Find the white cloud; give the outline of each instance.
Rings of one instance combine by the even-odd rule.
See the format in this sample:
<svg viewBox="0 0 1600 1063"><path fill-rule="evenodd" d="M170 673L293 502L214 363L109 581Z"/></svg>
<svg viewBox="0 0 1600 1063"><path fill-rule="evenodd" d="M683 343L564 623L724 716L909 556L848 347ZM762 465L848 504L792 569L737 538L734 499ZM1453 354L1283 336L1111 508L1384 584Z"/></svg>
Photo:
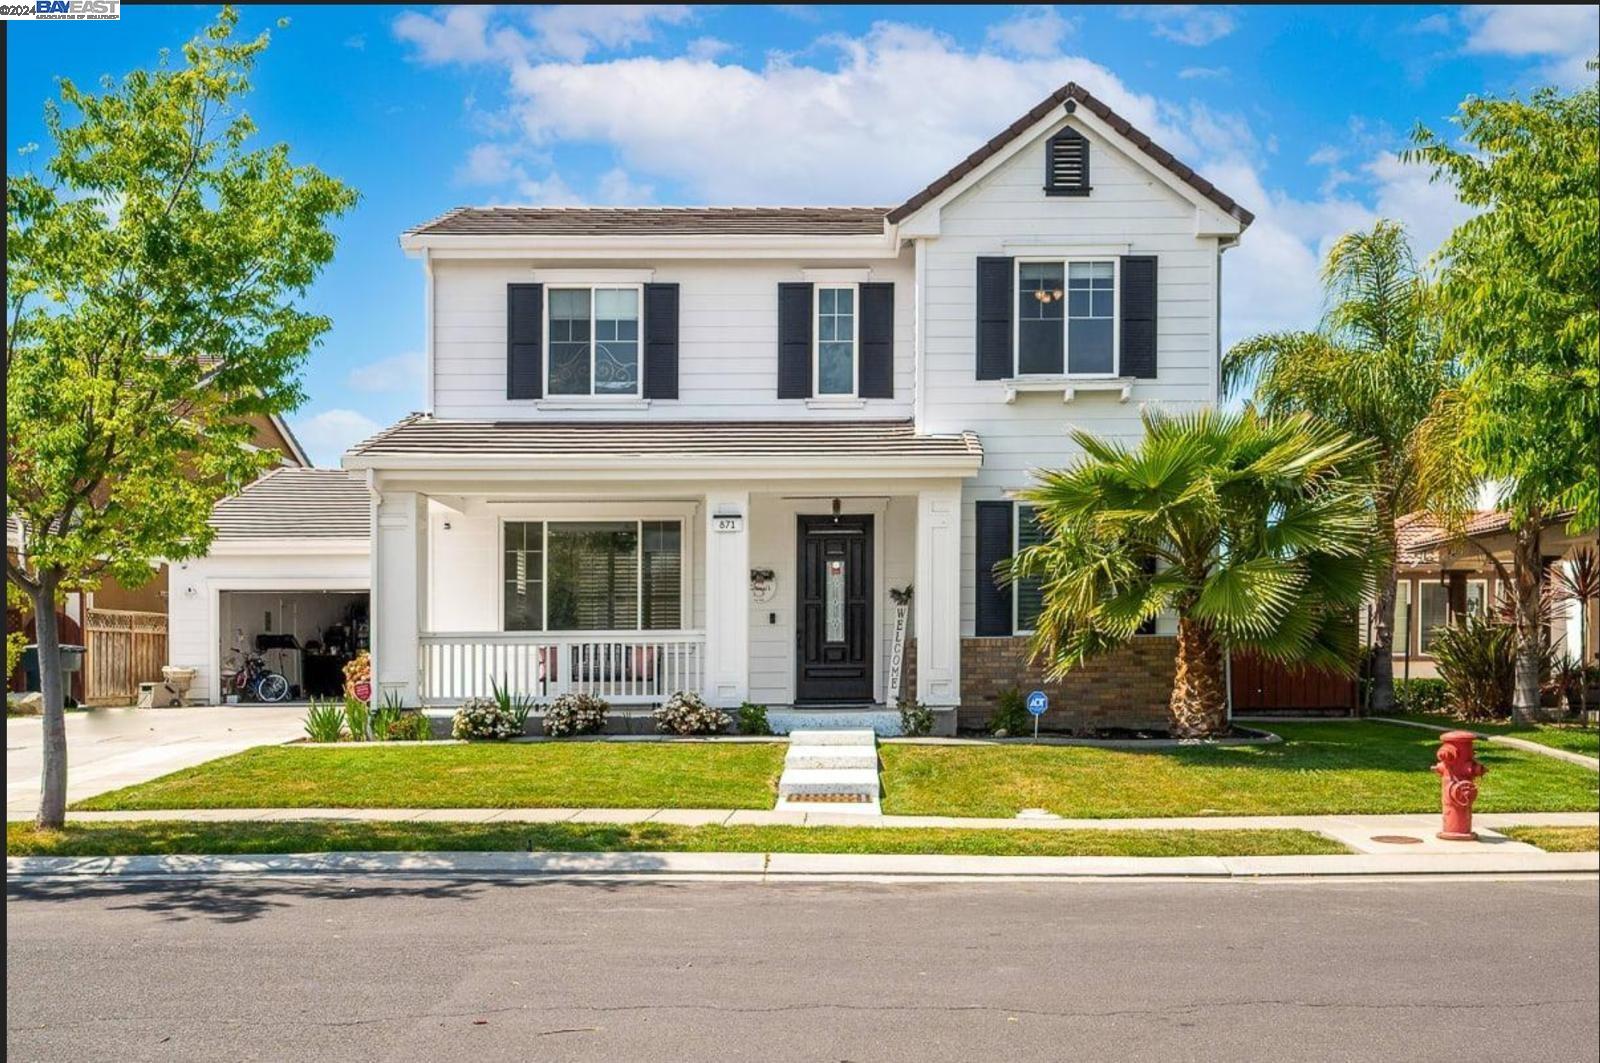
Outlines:
<svg viewBox="0 0 1600 1063"><path fill-rule="evenodd" d="M1464 49L1469 53L1538 58L1548 60L1540 69L1541 76L1564 86L1593 84L1594 76L1584 65L1595 56L1600 35L1600 9L1592 5L1552 5L1515 4L1467 7L1461 15L1470 32Z"/></svg>
<svg viewBox="0 0 1600 1063"><path fill-rule="evenodd" d="M686 53L690 58L700 60L713 60L736 49L734 45L729 42L710 36L703 36L691 40L686 47Z"/></svg>
<svg viewBox="0 0 1600 1063"><path fill-rule="evenodd" d="M393 28L396 36L414 46L419 60L431 64L460 63L469 64L501 59L542 57L580 63L593 52L622 50L653 40L658 25L677 25L692 19L692 9L683 5L550 5L526 10L522 28L496 19L496 8L485 6L451 7L430 15L409 11L396 17Z"/></svg>
<svg viewBox="0 0 1600 1063"><path fill-rule="evenodd" d="M293 431L317 466L337 467L341 455L352 446L378 432L382 426L370 418L355 410L335 408L292 422Z"/></svg>
<svg viewBox="0 0 1600 1063"><path fill-rule="evenodd" d="M1234 16L1228 9L1193 5L1149 5L1122 9L1121 18L1144 21L1150 24L1154 35L1188 46L1204 46L1231 34L1237 26Z"/></svg>
<svg viewBox="0 0 1600 1063"><path fill-rule="evenodd" d="M1323 166L1331 166L1336 164L1344 157L1344 150L1332 145L1322 145L1307 158L1308 165Z"/></svg>
<svg viewBox="0 0 1600 1063"><path fill-rule="evenodd" d="M654 198L654 189L652 185L636 183L625 170L618 167L612 169L601 175L598 182L598 201L603 204L612 205L649 204Z"/></svg>
<svg viewBox="0 0 1600 1063"><path fill-rule="evenodd" d="M986 33L989 46L1014 54L1026 56L1048 56L1058 53L1065 38L1076 30L1076 22L1062 16L1053 5L1036 5L1022 8L1010 18L990 27Z"/></svg>
<svg viewBox="0 0 1600 1063"><path fill-rule="evenodd" d="M377 360L351 369L347 377L347 385L351 390L364 393L380 393L411 392L420 397L423 391L426 371L426 359L423 353L407 353Z"/></svg>
<svg viewBox="0 0 1600 1063"><path fill-rule="evenodd" d="M1193 66L1181 69L1178 74L1179 78L1185 80L1219 80L1226 79L1232 75L1229 67L1207 67Z"/></svg>
<svg viewBox="0 0 1600 1063"><path fill-rule="evenodd" d="M505 145L496 143L480 143L469 150L467 158L457 169L456 178L461 183L471 185L497 185L506 183L524 176L522 169L514 159L512 149Z"/></svg>
<svg viewBox="0 0 1600 1063"><path fill-rule="evenodd" d="M1428 34L1446 34L1452 31L1452 22L1448 15L1441 13L1436 13L1420 20L1411 27L1412 32Z"/></svg>

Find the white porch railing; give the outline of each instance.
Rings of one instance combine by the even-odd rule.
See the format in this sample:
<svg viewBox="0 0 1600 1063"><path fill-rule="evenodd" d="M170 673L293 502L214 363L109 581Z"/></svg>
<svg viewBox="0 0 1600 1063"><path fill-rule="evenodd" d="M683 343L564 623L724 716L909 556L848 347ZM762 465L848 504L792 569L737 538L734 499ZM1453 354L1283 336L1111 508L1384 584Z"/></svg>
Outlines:
<svg viewBox="0 0 1600 1063"><path fill-rule="evenodd" d="M659 703L679 691L703 692L705 643L703 631L629 631L550 634L534 632L480 633L425 633L420 636L421 670L421 698L424 704L453 704L468 698L492 696L492 680L505 690L544 702L568 692L590 693L618 705Z"/></svg>

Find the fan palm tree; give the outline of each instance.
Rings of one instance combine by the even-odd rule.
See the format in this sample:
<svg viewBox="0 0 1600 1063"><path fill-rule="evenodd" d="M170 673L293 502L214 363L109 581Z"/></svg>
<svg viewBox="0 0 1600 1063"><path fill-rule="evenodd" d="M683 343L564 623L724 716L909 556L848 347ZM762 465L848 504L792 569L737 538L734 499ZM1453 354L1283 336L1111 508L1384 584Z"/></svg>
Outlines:
<svg viewBox="0 0 1600 1063"><path fill-rule="evenodd" d="M1045 540L1016 554L1004 576L1041 580L1043 602L1031 648L1055 678L1121 645L1164 610L1178 614L1176 682L1170 700L1173 733L1180 737L1205 737L1227 728L1224 652L1243 647L1278 661L1351 672L1357 653L1353 619L1370 580L1373 552L1369 446L1304 414L1267 419L1248 409L1231 413L1212 410L1179 415L1145 414L1145 438L1136 450L1074 432L1085 456L1064 470L1039 474L1036 484L1021 494L1043 525Z"/></svg>
<svg viewBox="0 0 1600 1063"><path fill-rule="evenodd" d="M1266 414L1309 412L1358 439L1372 441L1376 468L1371 499L1380 544L1389 560L1375 575L1371 709L1381 713L1393 708L1393 630L1396 593L1396 522L1412 510L1464 513L1475 485L1464 457L1451 440L1440 440L1434 415L1459 376L1457 363L1442 349L1429 286L1414 257L1402 225L1381 219L1371 230L1347 233L1329 251L1322 273L1326 302L1325 316L1317 330L1278 332L1255 336L1232 346L1222 361L1223 392L1232 397L1252 392L1253 402Z"/></svg>

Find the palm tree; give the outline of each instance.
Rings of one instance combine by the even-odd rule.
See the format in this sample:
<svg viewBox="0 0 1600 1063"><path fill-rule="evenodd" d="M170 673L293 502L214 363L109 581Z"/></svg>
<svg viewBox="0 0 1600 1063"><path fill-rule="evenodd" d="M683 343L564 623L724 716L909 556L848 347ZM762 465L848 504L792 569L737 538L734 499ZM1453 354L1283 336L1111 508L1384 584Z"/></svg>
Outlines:
<svg viewBox="0 0 1600 1063"><path fill-rule="evenodd" d="M1373 590L1375 602L1372 710L1385 713L1393 708L1393 628L1396 593L1396 521L1413 510L1464 511L1473 488L1471 472L1453 444L1440 448L1429 419L1458 378L1457 363L1442 350L1428 284L1413 255L1403 226L1382 219L1369 231L1347 233L1332 246L1322 272L1327 308L1318 330L1262 334L1233 345L1222 361L1224 394L1237 396L1253 390L1253 401L1266 414L1309 412L1358 439L1372 441L1376 466L1372 498L1379 541L1388 563L1379 567Z"/></svg>
<svg viewBox="0 0 1600 1063"><path fill-rule="evenodd" d="M1031 649L1055 677L1121 645L1164 610L1178 614L1176 683L1169 702L1174 734L1202 738L1227 728L1224 652L1244 647L1275 660L1350 672L1357 654L1353 619L1370 581L1373 554L1371 447L1305 414L1268 418L1248 408L1241 412L1146 413L1143 443L1131 450L1078 431L1073 437L1085 455L1065 470L1042 473L1021 498L1032 504L1045 532L1044 541L1017 554L1004 576L1041 580L1043 602Z"/></svg>

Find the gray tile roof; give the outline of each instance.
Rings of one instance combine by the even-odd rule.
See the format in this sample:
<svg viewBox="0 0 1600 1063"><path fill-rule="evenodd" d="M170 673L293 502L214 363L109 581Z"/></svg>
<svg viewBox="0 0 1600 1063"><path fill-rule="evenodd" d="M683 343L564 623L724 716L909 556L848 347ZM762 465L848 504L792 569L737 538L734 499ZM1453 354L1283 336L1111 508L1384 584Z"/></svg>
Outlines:
<svg viewBox="0 0 1600 1063"><path fill-rule="evenodd" d="M214 507L209 521L216 530L216 540L279 538L329 539L334 538L368 538L370 531L370 497L366 485L343 470L288 467L273 470L237 494L223 500Z"/></svg>
<svg viewBox="0 0 1600 1063"><path fill-rule="evenodd" d="M412 235L474 236L491 235L608 236L695 235L876 235L884 233L887 207L460 207L408 231Z"/></svg>
<svg viewBox="0 0 1600 1063"><path fill-rule="evenodd" d="M910 420L679 421L595 422L440 420L416 413L351 449L349 455L369 457L406 455L587 456L672 458L741 457L820 458L857 457L982 458L981 442L973 432L919 436Z"/></svg>

